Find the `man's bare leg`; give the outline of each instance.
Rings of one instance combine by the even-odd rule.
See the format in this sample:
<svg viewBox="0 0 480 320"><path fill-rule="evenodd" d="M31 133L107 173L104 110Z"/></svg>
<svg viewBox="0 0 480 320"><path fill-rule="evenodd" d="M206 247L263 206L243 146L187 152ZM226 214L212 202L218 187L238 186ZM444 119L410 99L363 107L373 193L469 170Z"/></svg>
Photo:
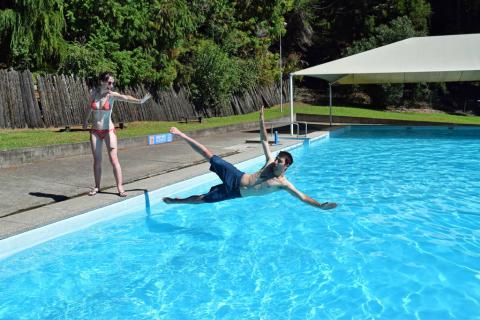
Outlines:
<svg viewBox="0 0 480 320"><path fill-rule="evenodd" d="M213 154L211 151L197 141L188 136L175 127L171 127L170 132L171 133L178 136L182 138L197 152L202 155L205 159L209 161Z"/></svg>
<svg viewBox="0 0 480 320"><path fill-rule="evenodd" d="M163 201L168 204L195 204L204 203L203 197L205 196L201 195L193 195L186 198L173 198L167 197L163 198Z"/></svg>
<svg viewBox="0 0 480 320"><path fill-rule="evenodd" d="M213 153L203 145L197 141L185 134L175 127L171 127L170 132L171 133L178 136L182 138L197 152L201 155L208 161L213 157ZM167 197L163 198L163 201L168 204L195 204L204 203L205 201L203 200L204 196L202 195L193 195L186 198L173 198Z"/></svg>

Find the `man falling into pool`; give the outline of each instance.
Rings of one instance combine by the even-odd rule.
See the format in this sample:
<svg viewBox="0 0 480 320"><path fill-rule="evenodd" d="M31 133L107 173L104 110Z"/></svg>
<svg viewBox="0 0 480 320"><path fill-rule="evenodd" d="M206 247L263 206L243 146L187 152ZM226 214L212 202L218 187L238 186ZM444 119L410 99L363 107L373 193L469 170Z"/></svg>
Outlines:
<svg viewBox="0 0 480 320"><path fill-rule="evenodd" d="M223 183L212 187L208 193L200 195L194 195L184 198L174 198L166 197L162 200L169 204L184 203L193 204L217 202L240 197L255 196L263 195L277 191L284 190L308 204L325 210L335 208L338 204L330 202L320 203L296 189L293 184L288 181L284 175L289 166L293 164L293 159L290 153L282 151L274 158L270 150L264 122L264 111L262 106L260 113L260 137L261 143L266 159L266 163L258 172L250 174L242 172L232 165L211 152L206 147L174 127L169 132L182 138L197 152L210 162L211 165L210 170L217 174Z"/></svg>

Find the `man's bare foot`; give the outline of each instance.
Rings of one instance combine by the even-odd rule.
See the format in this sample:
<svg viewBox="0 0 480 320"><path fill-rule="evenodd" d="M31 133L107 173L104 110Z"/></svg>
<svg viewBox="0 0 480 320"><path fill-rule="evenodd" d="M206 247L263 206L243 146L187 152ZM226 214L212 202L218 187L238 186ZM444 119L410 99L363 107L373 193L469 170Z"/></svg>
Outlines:
<svg viewBox="0 0 480 320"><path fill-rule="evenodd" d="M183 134L180 130L175 127L171 127L170 129L170 133L177 135L181 135Z"/></svg>
<svg viewBox="0 0 480 320"><path fill-rule="evenodd" d="M177 199L172 198L168 197L164 197L163 200L165 203L170 204L176 203L178 201L176 201Z"/></svg>
<svg viewBox="0 0 480 320"><path fill-rule="evenodd" d="M320 208L324 210L327 210L332 209L337 207L337 204L333 202L325 202L321 204Z"/></svg>

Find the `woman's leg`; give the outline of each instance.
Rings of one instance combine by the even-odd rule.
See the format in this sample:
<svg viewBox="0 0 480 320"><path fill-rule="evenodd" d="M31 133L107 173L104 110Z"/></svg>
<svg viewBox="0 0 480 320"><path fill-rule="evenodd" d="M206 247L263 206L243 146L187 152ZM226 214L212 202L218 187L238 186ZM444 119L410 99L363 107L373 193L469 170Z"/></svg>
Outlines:
<svg viewBox="0 0 480 320"><path fill-rule="evenodd" d="M93 195L97 193L100 189L101 178L102 170L102 157L103 141L96 136L95 134L91 133L90 138L92 152L94 160L93 165L93 166L95 185L94 189L90 192L90 195Z"/></svg>
<svg viewBox="0 0 480 320"><path fill-rule="evenodd" d="M118 159L117 148L117 139L116 135L114 131L111 131L105 138L107 146L110 161L112 165L117 188L119 196L124 197L128 195L124 190L123 185L123 181L122 170Z"/></svg>

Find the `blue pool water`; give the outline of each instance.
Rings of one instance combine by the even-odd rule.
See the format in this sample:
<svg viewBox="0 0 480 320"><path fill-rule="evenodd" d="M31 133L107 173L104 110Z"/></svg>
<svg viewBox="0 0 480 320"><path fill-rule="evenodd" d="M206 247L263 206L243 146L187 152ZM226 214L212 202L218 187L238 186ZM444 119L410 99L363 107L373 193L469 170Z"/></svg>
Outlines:
<svg viewBox="0 0 480 320"><path fill-rule="evenodd" d="M287 177L301 190L320 201L335 201L341 204L337 209L329 211L316 210L284 193L205 205L166 206L152 198L150 210L141 210L53 240L0 260L0 319L480 319L480 130L456 129L355 128L347 132L292 151L296 163L287 171ZM203 185L183 194L208 191L209 186Z"/></svg>

